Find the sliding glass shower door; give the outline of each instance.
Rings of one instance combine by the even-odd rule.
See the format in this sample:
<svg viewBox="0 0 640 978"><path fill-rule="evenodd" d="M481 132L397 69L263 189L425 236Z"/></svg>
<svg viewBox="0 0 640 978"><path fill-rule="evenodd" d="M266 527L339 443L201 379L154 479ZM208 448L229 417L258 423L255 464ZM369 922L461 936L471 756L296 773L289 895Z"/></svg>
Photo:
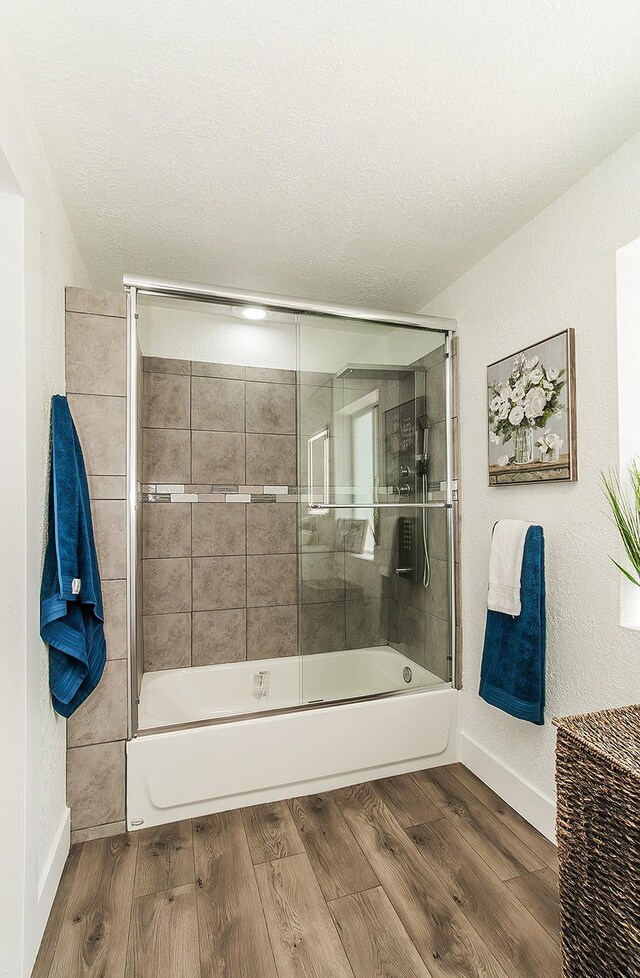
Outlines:
<svg viewBox="0 0 640 978"><path fill-rule="evenodd" d="M445 397L445 334L379 323L305 314L299 318L297 396L299 452L299 648L302 655L301 702L328 702L445 683L451 680L451 616L447 494L447 433Z"/></svg>

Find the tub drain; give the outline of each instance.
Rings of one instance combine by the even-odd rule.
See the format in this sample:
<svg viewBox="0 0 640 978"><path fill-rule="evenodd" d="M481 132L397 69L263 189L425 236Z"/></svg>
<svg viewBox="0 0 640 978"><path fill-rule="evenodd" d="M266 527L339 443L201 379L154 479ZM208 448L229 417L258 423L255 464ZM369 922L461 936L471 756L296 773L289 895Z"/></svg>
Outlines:
<svg viewBox="0 0 640 978"><path fill-rule="evenodd" d="M403 670L403 678L406 684L411 683L412 677L412 672L411 668L407 666Z"/></svg>

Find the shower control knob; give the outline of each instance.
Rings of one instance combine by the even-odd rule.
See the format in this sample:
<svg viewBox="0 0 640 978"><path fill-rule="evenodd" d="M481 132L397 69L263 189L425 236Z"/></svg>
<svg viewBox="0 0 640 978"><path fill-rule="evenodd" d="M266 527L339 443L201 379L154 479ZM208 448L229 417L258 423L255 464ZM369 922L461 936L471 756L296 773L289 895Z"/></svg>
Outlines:
<svg viewBox="0 0 640 978"><path fill-rule="evenodd" d="M408 478L411 474L411 469L407 466L402 466L400 469L400 474L402 478Z"/></svg>
<svg viewBox="0 0 640 978"><path fill-rule="evenodd" d="M400 496L405 496L410 493L411 489L409 485L405 483L398 486L393 486L392 489L393 493Z"/></svg>

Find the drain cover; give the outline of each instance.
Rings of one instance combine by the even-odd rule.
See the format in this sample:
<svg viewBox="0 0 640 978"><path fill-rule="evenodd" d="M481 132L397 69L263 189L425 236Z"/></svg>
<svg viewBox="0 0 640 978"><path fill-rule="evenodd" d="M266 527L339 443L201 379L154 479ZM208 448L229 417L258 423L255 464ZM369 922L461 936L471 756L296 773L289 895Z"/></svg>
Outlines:
<svg viewBox="0 0 640 978"><path fill-rule="evenodd" d="M410 683L412 679L412 672L411 668L407 666L403 670L403 678L406 683Z"/></svg>

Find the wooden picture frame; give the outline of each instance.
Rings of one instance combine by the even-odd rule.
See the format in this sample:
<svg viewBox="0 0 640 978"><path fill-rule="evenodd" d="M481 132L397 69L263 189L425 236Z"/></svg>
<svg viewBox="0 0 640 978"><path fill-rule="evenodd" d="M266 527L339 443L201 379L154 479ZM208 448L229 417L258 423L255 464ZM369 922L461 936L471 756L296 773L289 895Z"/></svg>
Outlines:
<svg viewBox="0 0 640 978"><path fill-rule="evenodd" d="M575 367L575 329L568 328L489 365L487 371L488 445L488 486L495 486L557 482L576 482L578 475L576 424Z"/></svg>

